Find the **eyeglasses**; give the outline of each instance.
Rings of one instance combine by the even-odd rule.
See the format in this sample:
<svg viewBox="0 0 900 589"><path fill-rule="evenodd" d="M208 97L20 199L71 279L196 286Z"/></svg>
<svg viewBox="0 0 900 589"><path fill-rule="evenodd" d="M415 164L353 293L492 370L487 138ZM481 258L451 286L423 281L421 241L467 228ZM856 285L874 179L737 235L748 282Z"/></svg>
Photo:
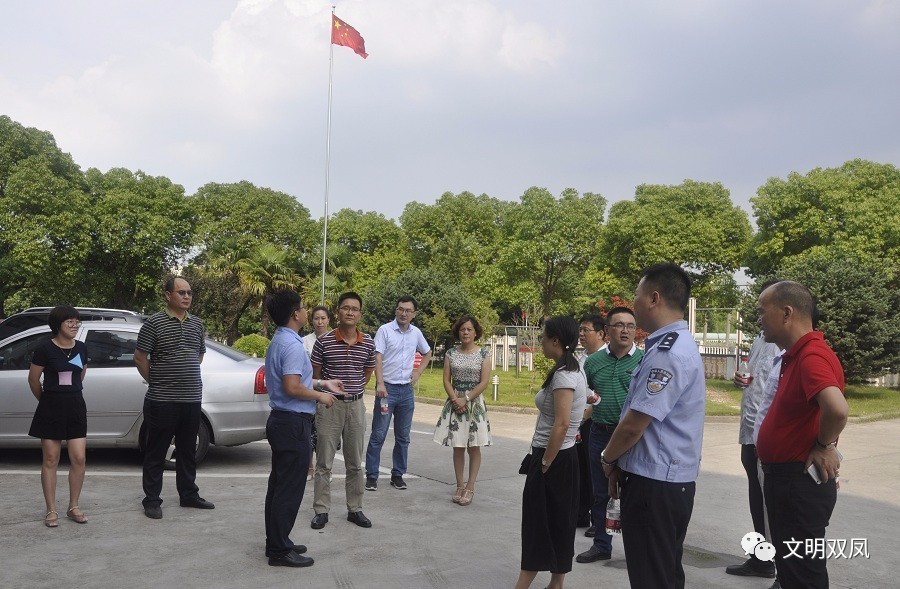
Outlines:
<svg viewBox="0 0 900 589"><path fill-rule="evenodd" d="M193 294L192 290L178 290L174 292L181 296L192 296Z"/></svg>
<svg viewBox="0 0 900 589"><path fill-rule="evenodd" d="M66 326L73 327L80 327L83 323L79 320L70 319L63 322Z"/></svg>
<svg viewBox="0 0 900 589"><path fill-rule="evenodd" d="M599 330L592 329L588 328L581 327L580 329L579 327L579 333L585 333L594 332L598 332Z"/></svg>
<svg viewBox="0 0 900 589"><path fill-rule="evenodd" d="M630 332L636 330L637 326L632 323L627 324L620 322L613 324L609 326L619 331L626 330Z"/></svg>
<svg viewBox="0 0 900 589"><path fill-rule="evenodd" d="M415 309L405 308L398 307L396 310L397 313L406 314L410 314L415 313Z"/></svg>
<svg viewBox="0 0 900 589"><path fill-rule="evenodd" d="M339 310L345 312L352 313L356 313L361 312L361 308L357 307L352 307L350 306L344 305L340 307L339 306Z"/></svg>

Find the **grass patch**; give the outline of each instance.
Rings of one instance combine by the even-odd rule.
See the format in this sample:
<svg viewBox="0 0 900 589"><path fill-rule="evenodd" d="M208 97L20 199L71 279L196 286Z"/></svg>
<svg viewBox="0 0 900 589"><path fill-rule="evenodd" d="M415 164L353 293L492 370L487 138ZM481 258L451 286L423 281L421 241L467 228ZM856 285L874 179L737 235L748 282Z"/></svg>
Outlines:
<svg viewBox="0 0 900 589"><path fill-rule="evenodd" d="M894 388L876 387L860 385L848 385L846 389L847 399L850 406L850 416L856 420L870 421L900 417L900 390ZM524 370L517 377L513 369L507 372L495 371L491 374L499 376L498 398L496 402L492 399L492 388L490 384L484 394L487 405L533 408L535 395L543 381L544 375ZM712 416L739 416L742 391L729 380L721 379L707 379L707 390L706 414ZM442 381L443 375L442 368L438 365L426 369L418 383L416 392L418 396L442 400L446 399Z"/></svg>

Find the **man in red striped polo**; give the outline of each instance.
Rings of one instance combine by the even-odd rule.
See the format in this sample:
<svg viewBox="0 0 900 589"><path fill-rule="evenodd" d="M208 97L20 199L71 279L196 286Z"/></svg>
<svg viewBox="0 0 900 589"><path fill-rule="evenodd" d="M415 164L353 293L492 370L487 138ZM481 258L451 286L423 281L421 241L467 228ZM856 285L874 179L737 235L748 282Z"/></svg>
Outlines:
<svg viewBox="0 0 900 589"><path fill-rule="evenodd" d="M375 368L375 344L370 336L361 332L357 327L362 311L362 299L356 292L345 292L339 296L337 311L338 327L320 336L314 345L311 359L314 379L340 379L344 384L344 392L330 408L322 406L317 407L316 421L317 437L317 454L314 481L314 517L311 523L312 529L321 529L327 524L331 503L331 484L333 460L339 444L342 443L346 474L345 486L348 521L367 529L373 524L362 512L362 499L364 492L364 475L362 464L364 454L365 420L364 390Z"/></svg>

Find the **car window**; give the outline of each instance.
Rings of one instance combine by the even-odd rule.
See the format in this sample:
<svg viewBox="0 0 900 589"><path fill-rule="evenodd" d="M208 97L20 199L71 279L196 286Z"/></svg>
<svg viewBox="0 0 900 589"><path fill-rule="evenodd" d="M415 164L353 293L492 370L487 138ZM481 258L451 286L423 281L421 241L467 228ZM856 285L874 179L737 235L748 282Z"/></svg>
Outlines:
<svg viewBox="0 0 900 589"><path fill-rule="evenodd" d="M243 361L251 358L252 357L240 351L220 343L208 339L205 341L207 348L208 348L220 353L230 359L236 361Z"/></svg>
<svg viewBox="0 0 900 589"><path fill-rule="evenodd" d="M4 345L0 351L0 370L28 370L30 367L32 356L35 349L48 339L52 337L50 333L45 331L27 336L16 340Z"/></svg>
<svg viewBox="0 0 900 589"><path fill-rule="evenodd" d="M24 314L10 317L4 320L0 324L0 341L16 334L27 330L36 327L47 325L47 315L38 315Z"/></svg>
<svg viewBox="0 0 900 589"><path fill-rule="evenodd" d="M133 332L98 329L90 329L87 334L85 341L88 359L87 363L89 368L134 367L134 353L138 334Z"/></svg>

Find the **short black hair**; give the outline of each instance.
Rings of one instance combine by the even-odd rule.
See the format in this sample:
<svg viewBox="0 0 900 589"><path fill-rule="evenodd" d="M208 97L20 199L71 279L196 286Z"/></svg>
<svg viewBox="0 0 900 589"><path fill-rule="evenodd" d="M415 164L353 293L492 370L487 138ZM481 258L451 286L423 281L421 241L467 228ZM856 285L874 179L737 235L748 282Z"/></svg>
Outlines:
<svg viewBox="0 0 900 589"><path fill-rule="evenodd" d="M475 331L476 340L481 338L483 334L482 328L477 320L472 315L464 314L452 325L452 333L454 338L459 339L459 331L463 324L467 322L471 322Z"/></svg>
<svg viewBox="0 0 900 589"><path fill-rule="evenodd" d="M338 299L337 303L337 307L340 307L343 302L348 299L354 299L358 301L361 309L363 304L362 297L357 293L352 291L348 291L341 294Z"/></svg>
<svg viewBox="0 0 900 589"><path fill-rule="evenodd" d="M416 300L413 296L409 295L405 295L398 298L397 304L407 302L412 303L415 311L419 310L418 309L418 304Z"/></svg>
<svg viewBox="0 0 900 589"><path fill-rule="evenodd" d="M78 310L71 306L67 305L61 305L53 308L50 312L48 318L48 324L54 336L58 335L60 327L64 321L71 319L80 320L80 315Z"/></svg>
<svg viewBox="0 0 900 589"><path fill-rule="evenodd" d="M266 309L269 315L277 326L285 326L293 312L303 307L303 303L299 294L292 290L288 289L283 289L267 297L266 302Z"/></svg>
<svg viewBox="0 0 900 589"><path fill-rule="evenodd" d="M627 307L623 306L617 306L612 308L608 311L606 316L608 321L614 314L625 313L630 314L633 318L635 317L633 310Z"/></svg>
<svg viewBox="0 0 900 589"><path fill-rule="evenodd" d="M680 266L672 262L661 262L646 268L643 272L643 279L646 286L660 293L666 306L672 309L686 310L691 294L691 279L687 272Z"/></svg>
<svg viewBox="0 0 900 589"><path fill-rule="evenodd" d="M591 323L595 331L601 331L605 326L606 322L603 316L599 314L594 313L590 313L582 316L579 322L579 325L583 323Z"/></svg>

